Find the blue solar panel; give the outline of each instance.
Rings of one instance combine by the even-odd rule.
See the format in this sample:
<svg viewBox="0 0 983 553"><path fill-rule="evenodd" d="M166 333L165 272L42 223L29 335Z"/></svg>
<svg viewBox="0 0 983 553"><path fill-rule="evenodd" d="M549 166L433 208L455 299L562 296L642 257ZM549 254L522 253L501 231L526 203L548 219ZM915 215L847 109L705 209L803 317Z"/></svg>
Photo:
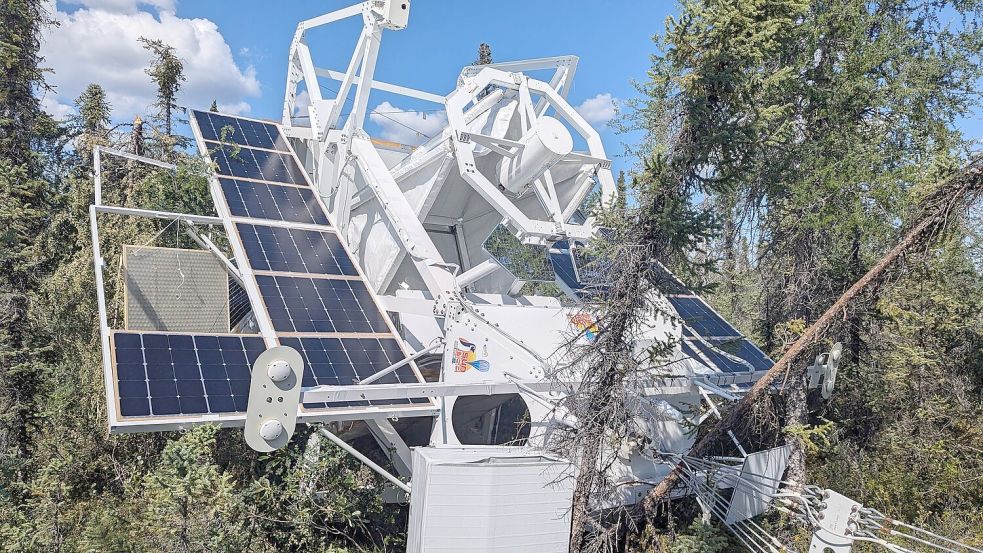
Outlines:
<svg viewBox="0 0 983 553"><path fill-rule="evenodd" d="M232 143L253 148L261 148L289 152L289 147L276 125L228 116L212 112L192 111L204 140L209 141Z"/></svg>
<svg viewBox="0 0 983 553"><path fill-rule="evenodd" d="M715 312L700 298L693 296L669 296L669 300L685 325L702 337L733 337L741 335L738 331Z"/></svg>
<svg viewBox="0 0 983 553"><path fill-rule="evenodd" d="M334 231L319 231L238 223L236 226L252 268L257 270L336 275L358 276L358 272Z"/></svg>
<svg viewBox="0 0 983 553"><path fill-rule="evenodd" d="M216 114L195 112L195 121L205 142L201 144L215 162L222 194L218 201L224 200L236 229L229 239L239 238L245 257L237 262L254 270L250 275L255 282L279 342L300 352L305 360L304 386L329 385L350 385L407 357L384 314L378 307L329 219L277 126ZM428 405L430 400L304 404L306 409L418 403ZM419 376L409 364L378 381L382 383L421 382ZM325 227L321 229L300 229L290 222ZM263 219L285 224L256 224ZM238 145L218 144L217 140Z"/></svg>
<svg viewBox="0 0 983 553"><path fill-rule="evenodd" d="M216 164L220 175L261 180L272 182L302 185L306 183L305 175L291 154L280 152L274 152L244 147L235 148L217 143L205 142L211 157Z"/></svg>
<svg viewBox="0 0 983 553"><path fill-rule="evenodd" d="M220 178L219 181L232 216L329 226L329 222L311 189L306 187L260 183L224 178Z"/></svg>
<svg viewBox="0 0 983 553"><path fill-rule="evenodd" d="M773 366L773 362L756 347L745 338L729 340L704 341L696 339L683 341L682 350L684 355L712 368L726 372L745 372L767 370Z"/></svg>
<svg viewBox="0 0 983 553"><path fill-rule="evenodd" d="M594 295L604 292L607 288L604 280L603 271L598 262L585 255L584 244L575 242L572 249L569 241L557 241L549 248L549 258L556 276L557 281L574 293L578 298L587 299Z"/></svg>
<svg viewBox="0 0 983 553"><path fill-rule="evenodd" d="M361 280L313 278L282 276L257 275L256 280L276 332L321 333L390 333L389 328L382 313L376 306L365 284Z"/></svg>
<svg viewBox="0 0 983 553"><path fill-rule="evenodd" d="M405 358L397 340L393 338L356 338L304 337L302 338L282 338L281 344L295 348L304 358L306 368L303 383L304 387L323 385L351 385L372 375ZM317 403L305 403L304 408L347 407L417 403L428 403L426 399L413 400L404 400L368 401ZM407 365L375 381L380 384L419 382L418 378L409 365Z"/></svg>
<svg viewBox="0 0 983 553"><path fill-rule="evenodd" d="M213 335L186 335L145 332L141 333L117 331L113 336L120 417L185 416L191 415L245 413L248 401L251 367L266 345L260 336ZM405 358L396 338L354 338L304 337L280 339L282 344L292 347L302 354L305 364L303 386L330 385L351 385ZM427 403L426 399L321 403L303 404L308 409ZM376 381L381 384L420 381L408 365Z"/></svg>
<svg viewBox="0 0 983 553"><path fill-rule="evenodd" d="M659 289L666 293L669 301L683 322L683 338L682 349L685 357L691 358L711 368L724 372L743 372L751 370L767 370L773 365L772 361L730 324L714 311L708 304L685 287L679 279L660 263L656 263L653 268ZM571 250L569 241L557 241L550 249L550 256L557 280L580 299L585 300L606 290L602 265L585 257L582 245L576 243Z"/></svg>
<svg viewBox="0 0 983 553"><path fill-rule="evenodd" d="M234 413L245 412L252 364L266 347L261 337L254 336L218 335L184 335L155 333L115 332L113 338L120 417L129 417Z"/></svg>

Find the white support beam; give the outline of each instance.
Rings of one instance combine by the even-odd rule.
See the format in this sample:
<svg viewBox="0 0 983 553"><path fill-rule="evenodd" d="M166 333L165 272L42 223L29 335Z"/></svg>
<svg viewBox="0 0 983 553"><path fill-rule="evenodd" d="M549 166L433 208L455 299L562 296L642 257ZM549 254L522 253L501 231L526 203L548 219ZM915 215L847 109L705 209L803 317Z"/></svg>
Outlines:
<svg viewBox="0 0 983 553"><path fill-rule="evenodd" d="M218 248L207 236L200 235L193 227L189 226L185 228L185 233L197 243L212 253L223 265L230 277L234 279L240 286L244 286L241 274L228 258Z"/></svg>
<svg viewBox="0 0 983 553"><path fill-rule="evenodd" d="M96 146L95 148L104 153L147 164L170 170L176 170L177 165L175 164L147 157L102 146Z"/></svg>
<svg viewBox="0 0 983 553"><path fill-rule="evenodd" d="M105 391L107 403L107 417L110 430L117 419L116 406L113 397L114 383L112 377L112 349L110 345L110 337L111 331L108 324L108 316L107 303L105 298L103 268L105 263L101 255L101 250L97 219L97 205L90 205L89 211L90 217L90 228L93 252L93 261L95 273L95 282L97 294L97 300L103 369L105 382Z"/></svg>
<svg viewBox="0 0 983 553"><path fill-rule="evenodd" d="M377 443L393 464L400 476L408 477L412 476L412 461L410 448L392 425L388 419L372 418L365 421L367 428Z"/></svg>
<svg viewBox="0 0 983 553"><path fill-rule="evenodd" d="M330 103L324 100L317 82L313 64L308 46L302 39L296 46L296 54L310 100L308 108L309 122L314 140L321 140L325 131L326 122L322 120L322 115Z"/></svg>
<svg viewBox="0 0 983 553"><path fill-rule="evenodd" d="M329 13L302 21L298 25L298 30L306 31L321 26L325 25L351 17L362 15L371 2L362 2Z"/></svg>
<svg viewBox="0 0 983 553"><path fill-rule="evenodd" d="M151 210L102 205L96 205L92 206L96 212L103 213L111 213L123 215L138 216L161 219L182 221L191 224L219 225L223 224L223 219L218 217Z"/></svg>
<svg viewBox="0 0 983 553"><path fill-rule="evenodd" d="M363 56L360 64L359 75L361 82L371 83L374 79L374 74L380 48L383 30L381 27L374 25L363 32L363 36L367 36L367 43L364 49ZM358 85L351 113L345 125L346 130L352 135L363 129L365 117L367 113L369 96L371 92L371 86ZM339 97L338 102L344 102L343 98ZM350 78L354 79L356 77L353 73ZM336 108L341 104L336 103Z"/></svg>
<svg viewBox="0 0 983 553"><path fill-rule="evenodd" d="M369 28L364 28L358 40L350 61L344 78L339 86L338 93L330 110L324 121L325 129L332 129L338 128L338 123L345 102L347 98L359 67L362 61L364 52L366 48L367 36L369 32ZM323 136L319 139L323 141ZM314 71L312 64L311 70Z"/></svg>
<svg viewBox="0 0 983 553"><path fill-rule="evenodd" d="M323 427L318 430L321 434L356 458L370 468L407 493L411 491L410 486L400 480L394 476L377 464L340 438Z"/></svg>
<svg viewBox="0 0 983 553"><path fill-rule="evenodd" d="M375 382L389 374L425 355L444 347L444 343L440 342L429 347L417 352L406 358L393 364L388 367L377 372L363 380L359 381L360 384L365 385Z"/></svg>
<svg viewBox="0 0 983 553"><path fill-rule="evenodd" d="M444 96L399 85L373 80L370 84L370 88L382 91L387 92L431 102L443 105L445 100ZM343 81L346 74L342 72L323 68L315 68L315 74L320 77L329 78L336 81ZM361 77L356 76L353 81L355 85L361 86Z"/></svg>
<svg viewBox="0 0 983 553"><path fill-rule="evenodd" d="M460 384L440 383L411 383L338 386L319 386L304 389L302 393L302 403L311 403L347 401L409 399L430 398L466 395L491 395L517 393L524 390L520 384L536 392L549 392L555 389L557 385L551 382L533 381L510 381L508 382L491 382ZM574 383L562 383L565 385Z"/></svg>

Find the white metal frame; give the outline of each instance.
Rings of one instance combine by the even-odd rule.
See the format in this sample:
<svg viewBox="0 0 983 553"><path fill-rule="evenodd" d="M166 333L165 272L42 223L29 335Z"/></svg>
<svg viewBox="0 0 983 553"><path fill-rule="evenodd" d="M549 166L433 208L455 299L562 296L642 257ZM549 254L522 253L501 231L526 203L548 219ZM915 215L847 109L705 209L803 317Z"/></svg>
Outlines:
<svg viewBox="0 0 983 553"><path fill-rule="evenodd" d="M569 218L598 181L604 203L612 202L617 192L600 136L566 100L579 61L575 56L568 56L466 67L460 72L457 89L445 96L373 79L383 30L397 28L383 12L390 3L370 0L301 22L291 42L282 117L284 134L304 141L313 157L313 187L347 250L351 210L375 201L399 249L386 268L382 286L388 286L406 255L422 278L429 299L378 298L380 308L443 320L444 341L425 348L353 386L319 386L302 390L302 403L425 398L439 398L439 404L343 409L299 414L300 422L363 420L401 474L410 473L409 449L387 419L416 416L435 417L435 435L447 442L448 417L458 395L521 394L536 424L576 424L554 401L566 391L543 379L548 360L520 338L495 323L462 290L501 268L493 261L463 260L464 268L445 262L427 231L428 223L455 226L463 221L429 216L451 173L455 169L471 189L501 215L504 223L524 242L546 245L561 239L586 240L595 233L594 221L570 225ZM525 147L522 141L483 134L471 128L477 118L505 102L515 102L523 137L548 111L587 143L587 151L569 153L561 159L575 170L568 202L562 206L553 174L548 168L529 188L542 205L544 216L530 216L491 179L476 169L476 150L479 146L507 159L517 157ZM235 259L247 260L234 225L255 220L232 216L215 174L208 183L219 217L205 217L101 205L101 154L106 153L172 170L175 165L105 148L96 148L96 200L90 211L110 424L114 431L172 430L207 421L227 426L242 425L245 414L178 416L163 424L160 419L119 421L112 395L112 357L96 217L101 212L182 220L189 225L188 234L206 249L221 255L213 243L190 228L194 224L224 225ZM448 126L421 151L390 169L363 128L372 89L439 104L447 110ZM738 385L756 381L763 372L694 375L683 373L644 384L644 395L699 401L710 393L732 400L741 393ZM363 27L345 72L316 67L306 40L306 31L360 15ZM508 366L511 371L484 381L475 372L448 376L446 369L455 352L446 338L478 334L498 366ZM419 377L420 373L413 360L442 349L444 370L440 383L378 384L379 379L409 363ZM399 184L423 168L434 169L424 201L412 206ZM236 267L222 255L228 269L244 287L252 306L264 306L253 271L246 262ZM302 82L310 95L309 128L292 125L297 93ZM325 429L321 433L407 492L410 488ZM266 309L252 310L268 349L280 343ZM322 93L318 78L330 78L341 84L335 98L326 98ZM194 117L190 124L203 156L209 155ZM553 70L549 83L531 78L523 72ZM312 229L309 225L262 220L256 224ZM343 109L350 96L354 107L345 119ZM355 191L356 175L361 176L365 186Z"/></svg>

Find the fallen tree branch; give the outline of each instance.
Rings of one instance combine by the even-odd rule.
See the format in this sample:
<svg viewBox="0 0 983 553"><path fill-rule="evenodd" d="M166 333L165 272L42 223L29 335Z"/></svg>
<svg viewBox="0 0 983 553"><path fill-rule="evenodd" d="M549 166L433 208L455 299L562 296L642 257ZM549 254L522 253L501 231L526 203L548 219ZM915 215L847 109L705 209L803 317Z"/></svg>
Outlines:
<svg viewBox="0 0 983 553"><path fill-rule="evenodd" d="M954 212L961 213L983 194L983 156L976 156L959 171L940 183L924 201L924 207L898 243L814 322L777 362L712 429L694 444L688 455L697 457L709 454L714 447L727 441L727 431L746 421L753 405L767 395L769 388L776 378L785 374L795 377L807 369L805 364L795 365L796 361L809 347L818 342L852 300L884 274L886 270L907 253L927 244L950 224L950 217ZM670 491L678 482L682 474L678 464L664 480L651 490L641 504L647 519L651 520L658 504L669 496Z"/></svg>

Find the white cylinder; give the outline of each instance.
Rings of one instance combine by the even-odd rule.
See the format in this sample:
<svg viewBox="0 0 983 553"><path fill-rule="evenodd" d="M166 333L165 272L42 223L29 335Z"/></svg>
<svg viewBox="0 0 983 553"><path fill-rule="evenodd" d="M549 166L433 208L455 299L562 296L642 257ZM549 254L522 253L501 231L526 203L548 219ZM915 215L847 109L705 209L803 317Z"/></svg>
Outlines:
<svg viewBox="0 0 983 553"><path fill-rule="evenodd" d="M516 157L503 159L500 169L500 181L503 187L511 193L518 194L522 192L532 183L573 150L573 139L567 128L554 117L544 116L536 120L533 126L519 141L525 146Z"/></svg>

